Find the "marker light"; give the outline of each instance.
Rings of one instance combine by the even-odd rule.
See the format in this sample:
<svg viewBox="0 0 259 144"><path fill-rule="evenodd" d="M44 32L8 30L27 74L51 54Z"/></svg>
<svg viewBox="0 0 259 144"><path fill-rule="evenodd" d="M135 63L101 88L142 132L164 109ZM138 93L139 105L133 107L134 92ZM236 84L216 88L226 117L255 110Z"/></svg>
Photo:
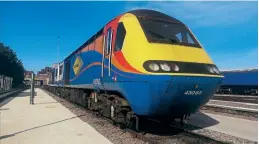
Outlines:
<svg viewBox="0 0 259 144"><path fill-rule="evenodd" d="M153 71L158 71L159 70L159 66L157 64L153 63L151 63L150 65L149 63L149 68Z"/></svg>
<svg viewBox="0 0 259 144"><path fill-rule="evenodd" d="M168 66L165 62L164 64L160 64L161 69L165 71L170 71L170 69L169 64Z"/></svg>

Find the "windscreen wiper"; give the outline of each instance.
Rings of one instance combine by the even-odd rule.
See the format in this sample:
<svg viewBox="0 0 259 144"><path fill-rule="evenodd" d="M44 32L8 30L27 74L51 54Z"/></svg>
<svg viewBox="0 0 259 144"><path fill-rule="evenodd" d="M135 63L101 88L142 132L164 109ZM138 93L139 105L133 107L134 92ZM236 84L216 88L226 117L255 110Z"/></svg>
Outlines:
<svg viewBox="0 0 259 144"><path fill-rule="evenodd" d="M168 38L167 40L175 43L179 43L179 41L171 38Z"/></svg>
<svg viewBox="0 0 259 144"><path fill-rule="evenodd" d="M158 33L151 31L150 29L149 32L157 37L164 39L165 37Z"/></svg>
<svg viewBox="0 0 259 144"><path fill-rule="evenodd" d="M179 43L179 41L171 38L166 38L160 34L152 31L150 29L149 31L150 33L163 40L175 43Z"/></svg>

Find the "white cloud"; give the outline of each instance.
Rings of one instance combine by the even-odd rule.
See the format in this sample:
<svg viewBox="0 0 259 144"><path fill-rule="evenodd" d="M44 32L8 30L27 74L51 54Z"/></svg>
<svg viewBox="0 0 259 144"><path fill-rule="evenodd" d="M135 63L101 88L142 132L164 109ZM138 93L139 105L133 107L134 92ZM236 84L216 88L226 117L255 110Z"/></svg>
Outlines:
<svg viewBox="0 0 259 144"><path fill-rule="evenodd" d="M160 11L168 14L182 21L188 25L189 23L193 26L201 26L230 25L234 25L249 21L252 18L257 18L257 2L149 2L143 5L137 5L133 3L128 4L125 9L128 10L143 8L146 8Z"/></svg>

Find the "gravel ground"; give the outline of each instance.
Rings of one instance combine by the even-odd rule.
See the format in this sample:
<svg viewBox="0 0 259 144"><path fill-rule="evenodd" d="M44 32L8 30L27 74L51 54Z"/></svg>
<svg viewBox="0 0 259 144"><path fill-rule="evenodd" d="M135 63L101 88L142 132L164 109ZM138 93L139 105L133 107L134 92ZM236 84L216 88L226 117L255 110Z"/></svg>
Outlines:
<svg viewBox="0 0 259 144"><path fill-rule="evenodd" d="M243 103L237 103L229 101L223 101L219 100L213 101L215 100L211 100L206 104L214 104L227 106L240 107L245 108L258 109L258 105L251 105Z"/></svg>
<svg viewBox="0 0 259 144"><path fill-rule="evenodd" d="M130 133L126 132L125 132L119 128L114 126L107 121L107 120L100 118L99 118L92 113L79 106L78 106L60 98L55 96L52 94L44 90L46 92L51 96L57 101L67 108L72 112L77 115L85 115L79 118L86 122L96 129L97 131L111 141L112 143L117 144L145 144L145 142L139 139L133 137ZM208 143L213 144L218 142L210 142L207 140L194 138L193 136L186 136L186 133L182 133L174 134L171 133L155 134L148 133L144 135L146 137L153 140L155 142L163 144L179 144L177 143L186 144L197 143L206 144ZM217 132L205 129L200 129L194 126L189 125L185 125L185 129L190 130L198 134L199 134L221 141L229 143L254 143L254 142L231 136Z"/></svg>
<svg viewBox="0 0 259 144"><path fill-rule="evenodd" d="M225 142L227 143L244 144L244 143L249 144L255 144L258 142L255 142L248 140L236 137L222 133L214 131L207 129L200 129L195 126L185 124L185 129L191 130L191 131L196 133L199 134L215 139L219 141Z"/></svg>

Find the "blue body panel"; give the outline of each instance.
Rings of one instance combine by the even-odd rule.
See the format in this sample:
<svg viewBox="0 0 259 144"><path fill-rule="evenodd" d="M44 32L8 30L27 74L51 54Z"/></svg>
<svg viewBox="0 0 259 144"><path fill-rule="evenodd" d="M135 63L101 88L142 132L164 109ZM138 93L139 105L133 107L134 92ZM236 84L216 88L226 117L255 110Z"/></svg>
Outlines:
<svg viewBox="0 0 259 144"><path fill-rule="evenodd" d="M257 86L258 84L258 70L254 70L252 71L242 71L230 72L232 71L226 72L222 72L222 73L224 76L225 77L222 85L234 85L251 86Z"/></svg>
<svg viewBox="0 0 259 144"><path fill-rule="evenodd" d="M180 116L187 113L192 113L197 111L201 105L205 104L216 91L220 87L222 80L221 78L202 77L174 76L159 76L153 75L151 76L141 75L142 79L143 80L139 79L139 81L123 82L116 82L116 84L106 84L105 87L114 90L121 92L129 102L134 112L140 115L154 116L157 115L166 115L171 114L175 116ZM185 95L185 91L202 91L202 95ZM195 84L199 84L199 88L194 88Z"/></svg>
<svg viewBox="0 0 259 144"><path fill-rule="evenodd" d="M101 66L93 66L88 68L89 64L93 63L94 62L100 62L101 64L102 59L102 55L94 51L90 51L88 52L80 53L79 57L80 56L83 62L83 64L81 70L81 74L75 78L76 76L73 70L73 66L77 56L79 55L72 55L70 62L70 77L69 75L70 83L68 84L73 85L90 84L92 84L94 79L100 78L101 74Z"/></svg>
<svg viewBox="0 0 259 144"><path fill-rule="evenodd" d="M90 65L94 63L102 63L102 55L94 51L89 51L91 52L80 53L80 56L83 62L79 75L77 76L74 74L73 67L75 60L78 55L73 55L69 58L70 60L70 75L69 77L70 81L69 85L75 86L78 85L83 85L87 88L91 88L104 90L115 91L119 92L129 103L134 112L139 115L150 116L162 115L167 115L180 116L184 114L196 112L201 105L205 104L214 93L220 86L222 81L222 78L192 76L180 76L158 75L134 74L130 73L126 73L121 71L112 65L111 68L111 74L112 75L108 76L108 68L106 67L104 69L104 77L101 77L101 65ZM202 95L186 95L185 92L188 91L202 91ZM94 85L93 81L97 79L100 82ZM63 80L58 83L64 85L64 77ZM197 84L200 86L197 88L193 88ZM105 66L108 60L104 60ZM116 80L113 79L116 77Z"/></svg>

